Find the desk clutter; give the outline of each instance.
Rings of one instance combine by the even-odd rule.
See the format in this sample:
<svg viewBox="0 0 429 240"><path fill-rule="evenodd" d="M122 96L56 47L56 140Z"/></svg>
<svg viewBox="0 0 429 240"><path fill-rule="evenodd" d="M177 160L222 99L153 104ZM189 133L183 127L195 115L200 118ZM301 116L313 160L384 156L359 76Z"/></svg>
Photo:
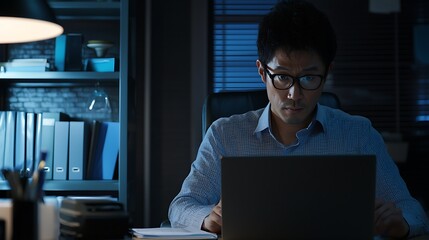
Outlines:
<svg viewBox="0 0 429 240"><path fill-rule="evenodd" d="M87 197L65 197L45 196L42 201L28 205L28 202L19 202L21 210L20 222L14 220L15 215L19 212L14 213L14 200L10 199L0 199L0 239L10 240L15 239L35 239L39 240L78 239L127 239L130 227L128 214L124 209L123 205L115 198L107 196ZM28 211L30 210L35 211L36 215L30 218ZM19 229L21 235L15 235ZM27 221L33 221L31 224Z"/></svg>
<svg viewBox="0 0 429 240"><path fill-rule="evenodd" d="M21 201L15 202L11 199L4 198L0 199L0 219L4 226L4 231L0 231L0 239L10 240L13 239L27 239L50 240L57 240L59 235L58 212L59 202L56 197L44 197L43 202L36 202ZM12 237L15 223L19 226L14 231L20 231L20 236ZM31 234L31 236L27 238L21 234ZM33 221L37 223L30 225L28 221ZM34 214L29 214L30 209ZM16 215L19 219L13 219ZM14 212L17 207L18 211ZM18 205L13 205L17 203Z"/></svg>
<svg viewBox="0 0 429 240"><path fill-rule="evenodd" d="M59 212L60 232L61 239L123 239L128 234L128 230L130 227L128 215L123 206L120 202L104 199L80 199L66 198L62 200Z"/></svg>
<svg viewBox="0 0 429 240"><path fill-rule="evenodd" d="M45 172L44 167L45 165L46 153L42 152L39 166L30 177L30 172L8 169L2 169L3 176L7 181L9 185L12 198L12 219L13 223L12 234L13 239L25 239L32 240L30 239L38 240L38 229L39 203L43 201L43 186L45 178ZM26 226L25 232L18 226Z"/></svg>
<svg viewBox="0 0 429 240"><path fill-rule="evenodd" d="M43 201L43 188L45 177L45 172L44 168L45 166L46 152L42 152L41 157L38 168L30 175L31 172L28 172L20 170L16 170L5 168L1 170L4 178L6 179L9 185L11 193L12 199L15 201L29 201L36 202Z"/></svg>

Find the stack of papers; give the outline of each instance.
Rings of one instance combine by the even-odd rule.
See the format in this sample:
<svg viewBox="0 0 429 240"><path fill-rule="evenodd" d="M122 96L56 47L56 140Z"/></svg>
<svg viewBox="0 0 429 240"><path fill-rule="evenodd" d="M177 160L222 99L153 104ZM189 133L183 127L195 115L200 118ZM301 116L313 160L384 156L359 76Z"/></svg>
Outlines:
<svg viewBox="0 0 429 240"><path fill-rule="evenodd" d="M48 68L49 70L49 64L47 60L48 59L12 59L11 61L7 62L0 62L0 71L3 72L45 72Z"/></svg>
<svg viewBox="0 0 429 240"><path fill-rule="evenodd" d="M218 238L217 234L212 233L200 230L189 230L181 228L133 228L132 231L134 239L216 239Z"/></svg>

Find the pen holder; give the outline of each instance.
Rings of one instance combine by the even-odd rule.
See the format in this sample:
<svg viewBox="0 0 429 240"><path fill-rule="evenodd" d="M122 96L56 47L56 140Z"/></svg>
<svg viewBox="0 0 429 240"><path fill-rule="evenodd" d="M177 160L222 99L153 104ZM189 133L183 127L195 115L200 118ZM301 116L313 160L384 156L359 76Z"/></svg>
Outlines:
<svg viewBox="0 0 429 240"><path fill-rule="evenodd" d="M19 240L23 239L30 240L38 240L38 223L39 203L36 201L13 199L12 204L12 219L13 223L12 228L13 228L12 233L12 240Z"/></svg>

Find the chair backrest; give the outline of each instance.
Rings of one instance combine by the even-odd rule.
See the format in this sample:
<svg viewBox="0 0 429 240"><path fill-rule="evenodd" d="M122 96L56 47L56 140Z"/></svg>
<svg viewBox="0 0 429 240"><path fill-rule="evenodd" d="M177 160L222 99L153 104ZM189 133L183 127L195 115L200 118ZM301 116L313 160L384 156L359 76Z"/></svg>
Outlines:
<svg viewBox="0 0 429 240"><path fill-rule="evenodd" d="M203 136L212 122L221 117L227 117L236 114L244 113L248 111L254 110L265 107L267 105L268 101L266 90L248 91L236 91L213 93L209 95L205 100L202 111L202 134ZM340 101L337 95L331 92L324 92L323 91L318 103L335 108L340 108Z"/></svg>

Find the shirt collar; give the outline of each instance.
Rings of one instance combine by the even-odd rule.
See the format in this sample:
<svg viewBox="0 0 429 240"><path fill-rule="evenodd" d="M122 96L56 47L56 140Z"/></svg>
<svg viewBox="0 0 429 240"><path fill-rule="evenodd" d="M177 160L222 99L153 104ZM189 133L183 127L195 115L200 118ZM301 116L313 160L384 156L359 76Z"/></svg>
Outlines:
<svg viewBox="0 0 429 240"><path fill-rule="evenodd" d="M270 103L268 103L264 110L259 118L258 123L254 132L254 133L261 132L264 130L269 128L270 116Z"/></svg>
<svg viewBox="0 0 429 240"><path fill-rule="evenodd" d="M315 123L319 123L317 124L321 126L321 131L325 131L326 130L326 126L328 121L327 112L326 110L327 108L319 103L317 105L315 120L314 118L313 122Z"/></svg>
<svg viewBox="0 0 429 240"><path fill-rule="evenodd" d="M327 122L327 115L326 108L318 103L317 106L315 118L313 120L310 124L311 125L320 125L322 131L325 131ZM268 103L268 104L263 111L260 117L259 118L258 123L254 131L254 133L261 132L264 130L269 128L270 119L271 115L269 114L270 112L270 103Z"/></svg>

